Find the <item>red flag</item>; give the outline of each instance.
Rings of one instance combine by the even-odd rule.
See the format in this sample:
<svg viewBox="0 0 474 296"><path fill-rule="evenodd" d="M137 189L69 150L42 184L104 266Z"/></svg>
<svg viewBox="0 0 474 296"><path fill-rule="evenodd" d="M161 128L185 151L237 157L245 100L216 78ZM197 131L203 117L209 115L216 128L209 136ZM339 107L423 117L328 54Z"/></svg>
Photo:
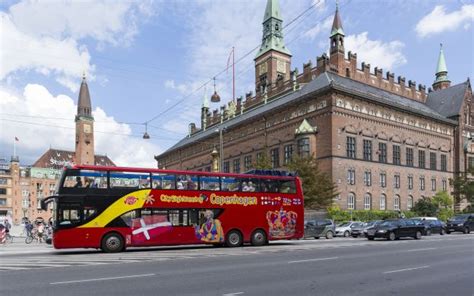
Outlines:
<svg viewBox="0 0 474 296"><path fill-rule="evenodd" d="M18 137L15 136L15 141L19 141Z"/></svg>

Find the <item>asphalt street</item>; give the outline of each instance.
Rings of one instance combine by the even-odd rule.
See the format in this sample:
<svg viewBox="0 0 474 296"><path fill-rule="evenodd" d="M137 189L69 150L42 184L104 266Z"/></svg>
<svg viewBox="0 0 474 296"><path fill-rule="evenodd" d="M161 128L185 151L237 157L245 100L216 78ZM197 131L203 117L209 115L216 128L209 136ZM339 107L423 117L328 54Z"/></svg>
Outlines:
<svg viewBox="0 0 474 296"><path fill-rule="evenodd" d="M206 246L136 249L117 254L106 254L93 250L81 250L59 251L46 246L15 244L0 248L0 295L198 295L380 295L474 295L474 235L451 234L443 236L435 235L417 240L409 239L390 242L347 238L273 242L269 247L217 248Z"/></svg>

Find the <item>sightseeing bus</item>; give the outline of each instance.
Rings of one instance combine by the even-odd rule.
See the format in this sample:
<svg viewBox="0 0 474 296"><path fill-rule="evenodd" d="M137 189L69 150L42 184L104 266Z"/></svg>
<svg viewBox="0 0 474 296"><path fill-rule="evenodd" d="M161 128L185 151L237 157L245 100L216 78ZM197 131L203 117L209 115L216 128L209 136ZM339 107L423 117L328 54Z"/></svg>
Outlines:
<svg viewBox="0 0 474 296"><path fill-rule="evenodd" d="M301 239L304 234L304 222L303 195L300 178L293 176L286 176L282 173L269 175L254 174L237 174L98 166L77 166L65 168L59 181L56 195L44 199L41 204L43 209L51 208L53 212L53 232L52 243L55 248L94 248L101 249L105 252L119 252L131 247L195 244L211 244L237 247L247 243L256 246L267 244L269 240L292 239Z"/></svg>

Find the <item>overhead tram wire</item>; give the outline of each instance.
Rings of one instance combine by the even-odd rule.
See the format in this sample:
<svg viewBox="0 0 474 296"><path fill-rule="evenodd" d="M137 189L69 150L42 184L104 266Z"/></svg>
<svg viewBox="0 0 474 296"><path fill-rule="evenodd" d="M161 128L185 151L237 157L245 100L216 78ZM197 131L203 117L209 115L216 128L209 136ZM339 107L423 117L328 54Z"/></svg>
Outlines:
<svg viewBox="0 0 474 296"><path fill-rule="evenodd" d="M222 70L211 77L214 77L209 79L204 83L202 83L199 87L195 89L190 93L166 109L150 119L142 123L145 125L155 120L161 116L174 108L180 104L207 85L208 83L212 82L214 78L219 76L228 70L227 66ZM287 24L281 29L283 30L293 23L321 2L321 0L318 0L293 19ZM240 62L261 46L259 44L242 56L235 61L234 65Z"/></svg>

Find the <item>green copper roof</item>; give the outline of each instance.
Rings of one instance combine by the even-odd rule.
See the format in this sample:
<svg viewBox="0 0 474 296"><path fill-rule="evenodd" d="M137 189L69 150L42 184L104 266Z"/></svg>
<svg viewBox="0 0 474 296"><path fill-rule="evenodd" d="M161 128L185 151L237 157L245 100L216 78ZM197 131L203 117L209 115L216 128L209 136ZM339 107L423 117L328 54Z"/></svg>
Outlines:
<svg viewBox="0 0 474 296"><path fill-rule="evenodd" d="M284 43L282 29L283 31L282 20L278 0L267 0L267 4L264 17L263 26L263 35L261 47L257 53L256 59L267 52L274 50L291 56L290 51L286 47Z"/></svg>
<svg viewBox="0 0 474 296"><path fill-rule="evenodd" d="M267 0L266 10L265 11L264 18L264 22L272 17L277 19L282 20L280 10L279 4L279 0Z"/></svg>
<svg viewBox="0 0 474 296"><path fill-rule="evenodd" d="M302 123L300 125L295 131L295 135L305 134L317 132L317 128L310 125L308 121L305 118Z"/></svg>
<svg viewBox="0 0 474 296"><path fill-rule="evenodd" d="M337 34L344 36L345 36L342 25L342 22L339 15L338 6L336 6L336 11L335 13L330 37L331 37Z"/></svg>
<svg viewBox="0 0 474 296"><path fill-rule="evenodd" d="M449 81L447 75L448 70L447 69L446 63L442 46L442 43L440 46L440 51L437 65L436 74L436 80L435 82L445 81Z"/></svg>

